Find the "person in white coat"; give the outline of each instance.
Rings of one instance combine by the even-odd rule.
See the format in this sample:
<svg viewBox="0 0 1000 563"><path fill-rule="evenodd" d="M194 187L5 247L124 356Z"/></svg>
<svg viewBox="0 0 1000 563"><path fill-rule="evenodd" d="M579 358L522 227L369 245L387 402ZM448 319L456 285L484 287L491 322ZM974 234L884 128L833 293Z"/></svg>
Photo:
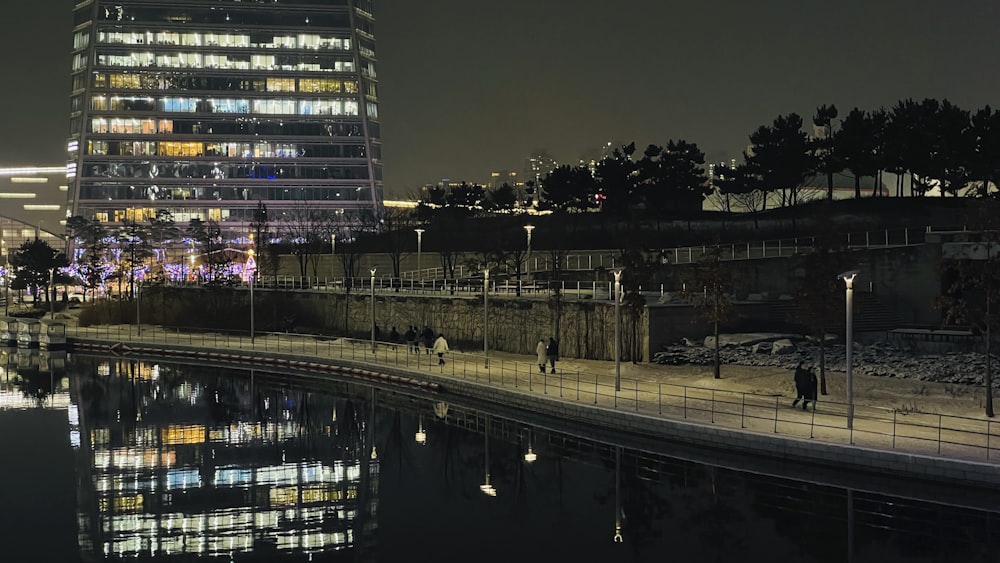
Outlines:
<svg viewBox="0 0 1000 563"><path fill-rule="evenodd" d="M433 350L437 355L439 360L437 365L444 365L445 363L443 357L445 353L449 351L449 349L447 341L442 333L440 333L435 341L433 345Z"/></svg>
<svg viewBox="0 0 1000 563"><path fill-rule="evenodd" d="M544 374L546 370L547 356L547 346L544 338L540 338L536 347L537 360L540 372Z"/></svg>

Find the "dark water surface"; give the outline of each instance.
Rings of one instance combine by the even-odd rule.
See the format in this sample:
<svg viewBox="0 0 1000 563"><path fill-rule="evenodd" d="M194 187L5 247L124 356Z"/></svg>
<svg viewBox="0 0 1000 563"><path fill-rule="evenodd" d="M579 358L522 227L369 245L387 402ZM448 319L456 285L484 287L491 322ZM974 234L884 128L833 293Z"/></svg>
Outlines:
<svg viewBox="0 0 1000 563"><path fill-rule="evenodd" d="M907 498L715 467L587 438L587 430L556 432L565 425L463 403L460 398L402 393L343 381L288 385L279 375L80 356L65 364L29 361L4 352L0 388L0 562L126 560L189 561L213 558L224 561L795 561L799 562L1000 561L1000 512L941 503L932 488ZM538 460L524 461L529 445ZM622 543L613 541L619 523Z"/></svg>

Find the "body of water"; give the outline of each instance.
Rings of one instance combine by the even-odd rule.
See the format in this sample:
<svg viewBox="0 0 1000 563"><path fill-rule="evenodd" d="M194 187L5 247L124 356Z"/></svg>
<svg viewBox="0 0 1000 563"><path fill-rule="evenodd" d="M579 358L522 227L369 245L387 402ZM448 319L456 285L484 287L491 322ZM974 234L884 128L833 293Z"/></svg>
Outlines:
<svg viewBox="0 0 1000 563"><path fill-rule="evenodd" d="M892 496L873 486L851 489L801 477L809 468L763 474L671 457L669 444L643 450L623 440L596 439L587 431L493 407L464 403L461 399L378 388L346 381L289 382L279 374L80 356L67 360L22 357L10 350L4 353L0 388L0 547L4 561L192 560L210 557L225 561L604 561L991 562L1000 560L1000 513L928 486L915 495Z"/></svg>

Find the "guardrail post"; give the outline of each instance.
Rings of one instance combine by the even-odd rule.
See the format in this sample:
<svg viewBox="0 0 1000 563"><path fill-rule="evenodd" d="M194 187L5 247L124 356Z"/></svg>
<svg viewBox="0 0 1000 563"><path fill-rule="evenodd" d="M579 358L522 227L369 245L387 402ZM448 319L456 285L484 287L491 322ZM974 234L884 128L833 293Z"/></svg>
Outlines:
<svg viewBox="0 0 1000 563"><path fill-rule="evenodd" d="M741 428L746 428L745 423L745 403L746 393L741 393Z"/></svg>
<svg viewBox="0 0 1000 563"><path fill-rule="evenodd" d="M991 460L990 459L991 447L990 441L991 435L991 429L992 421L987 420L987 461Z"/></svg>
<svg viewBox="0 0 1000 563"><path fill-rule="evenodd" d="M639 410L639 382L637 379L635 382L635 409L637 413Z"/></svg>
<svg viewBox="0 0 1000 563"><path fill-rule="evenodd" d="M662 383L658 383L658 406L659 414L661 415L663 414L662 405Z"/></svg>
<svg viewBox="0 0 1000 563"><path fill-rule="evenodd" d="M942 423L942 416L938 414L938 437L937 452L939 456L941 453L941 445Z"/></svg>
<svg viewBox="0 0 1000 563"><path fill-rule="evenodd" d="M547 394L547 372L543 372L543 394Z"/></svg>
<svg viewBox="0 0 1000 563"><path fill-rule="evenodd" d="M892 409L892 449L896 449L896 409Z"/></svg>
<svg viewBox="0 0 1000 563"><path fill-rule="evenodd" d="M596 373L594 377L595 381L595 389L594 393L595 397L594 404L598 404L598 378Z"/></svg>
<svg viewBox="0 0 1000 563"><path fill-rule="evenodd" d="M687 416L687 386L684 386L683 389L684 390L683 397L683 415L686 420Z"/></svg>
<svg viewBox="0 0 1000 563"><path fill-rule="evenodd" d="M774 428L773 433L778 434L778 420L779 406L778 402L779 400L776 396L775 400L774 419Z"/></svg>
<svg viewBox="0 0 1000 563"><path fill-rule="evenodd" d="M711 405L710 422L714 424L715 402L715 389L712 389L711 396Z"/></svg>

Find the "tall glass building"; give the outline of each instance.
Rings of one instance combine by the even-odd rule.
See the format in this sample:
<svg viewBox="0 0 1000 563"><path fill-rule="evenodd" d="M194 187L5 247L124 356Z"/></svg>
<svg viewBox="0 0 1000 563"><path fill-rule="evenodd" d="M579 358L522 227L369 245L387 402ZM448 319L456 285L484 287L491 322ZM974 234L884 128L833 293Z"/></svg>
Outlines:
<svg viewBox="0 0 1000 563"><path fill-rule="evenodd" d="M70 185L68 213L113 224L129 220L148 221L161 209L169 210L180 226L194 218L216 222L229 237L245 232L261 202L266 205L272 226L309 214L314 225L317 213L345 221L381 206L382 188L374 30L373 0L83 0L76 3L72 59L71 136L68 144Z"/></svg>

